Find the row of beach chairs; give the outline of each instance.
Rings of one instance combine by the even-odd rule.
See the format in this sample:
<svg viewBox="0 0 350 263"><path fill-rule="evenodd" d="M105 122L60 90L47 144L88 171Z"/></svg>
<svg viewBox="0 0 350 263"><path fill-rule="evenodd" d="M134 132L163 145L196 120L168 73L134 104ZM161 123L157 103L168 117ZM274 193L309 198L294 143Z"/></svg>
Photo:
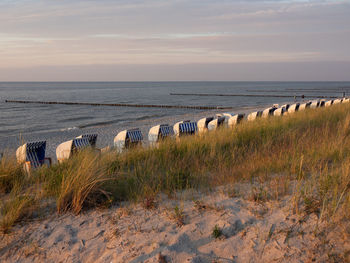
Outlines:
<svg viewBox="0 0 350 263"><path fill-rule="evenodd" d="M173 127L167 124L163 124L152 127L149 131L148 139L151 146L155 146L161 141L166 138L179 138L186 135L202 134L208 131L216 130L220 126L232 127L238 124L245 118L245 114L238 114L222 113L212 117L202 118L196 122L192 122L188 120L175 123ZM328 107L332 105L346 102L350 102L350 98L344 98L327 101L323 100L318 100L302 103L296 103L291 105L287 104L280 106L276 104L262 111L253 112L247 115L247 121L252 121L258 118L266 118L272 116L281 116L303 110L307 108ZM45 164L51 165L52 159L45 156L46 145L46 141L40 141L36 142L29 142L19 147L16 152L17 161L24 164L24 169L29 172L30 169L39 167ZM62 162L70 158L78 152L89 147L96 150L97 134L84 134L73 139L62 143L56 149L56 154L58 162ZM114 139L114 146L119 153L125 150L142 144L143 136L139 128L121 131Z"/></svg>

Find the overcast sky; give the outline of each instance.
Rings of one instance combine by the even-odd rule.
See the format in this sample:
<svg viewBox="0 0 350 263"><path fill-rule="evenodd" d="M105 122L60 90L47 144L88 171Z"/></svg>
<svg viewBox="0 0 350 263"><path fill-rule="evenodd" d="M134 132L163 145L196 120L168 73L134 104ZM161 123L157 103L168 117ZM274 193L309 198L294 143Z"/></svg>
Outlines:
<svg viewBox="0 0 350 263"><path fill-rule="evenodd" d="M0 81L70 81L169 80L350 80L350 0L280 1L198 0L148 0L41 0L0 0Z"/></svg>

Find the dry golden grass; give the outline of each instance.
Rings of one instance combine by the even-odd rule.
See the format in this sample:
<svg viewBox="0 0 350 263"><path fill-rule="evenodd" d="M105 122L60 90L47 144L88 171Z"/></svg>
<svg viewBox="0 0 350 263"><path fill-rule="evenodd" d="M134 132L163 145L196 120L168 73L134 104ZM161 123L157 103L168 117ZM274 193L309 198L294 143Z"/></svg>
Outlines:
<svg viewBox="0 0 350 263"><path fill-rule="evenodd" d="M56 202L58 212L71 211L78 214L84 206L94 206L108 204L122 200L133 200L143 202L146 207L152 208L157 194L162 191L170 196L180 190L189 188L200 189L208 189L222 185L229 186L241 182L251 182L253 186L250 199L263 202L271 199L278 200L285 195L293 193L295 212L318 213L322 218L333 219L347 217L350 206L350 173L350 105L342 104L328 108L310 109L287 116L259 119L253 122L243 122L232 129L222 129L199 136L183 137L180 141L166 140L157 147L148 149L136 148L121 154L113 151L100 155L87 151L64 163L35 171L25 186L21 186L22 192L35 184L41 192L40 198L51 198ZM1 162L0 171L7 174L6 181L0 181L1 191L7 194L14 190L16 185L25 175L16 165L6 165ZM10 212L2 209L2 220Z"/></svg>

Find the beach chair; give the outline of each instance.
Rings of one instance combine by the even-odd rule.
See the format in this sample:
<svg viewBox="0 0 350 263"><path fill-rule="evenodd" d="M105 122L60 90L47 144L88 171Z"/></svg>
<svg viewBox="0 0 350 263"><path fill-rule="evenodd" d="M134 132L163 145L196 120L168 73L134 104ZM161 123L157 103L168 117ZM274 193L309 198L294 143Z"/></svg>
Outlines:
<svg viewBox="0 0 350 263"><path fill-rule="evenodd" d="M329 106L333 105L333 100L329 100L325 102L325 107L331 107Z"/></svg>
<svg viewBox="0 0 350 263"><path fill-rule="evenodd" d="M253 112L249 114L248 113L247 120L249 121L253 121L260 117L261 117L263 112L261 111L255 111L257 112Z"/></svg>
<svg viewBox="0 0 350 263"><path fill-rule="evenodd" d="M274 116L281 116L285 114L288 110L290 106L289 104L286 104L282 105L276 109L273 113Z"/></svg>
<svg viewBox="0 0 350 263"><path fill-rule="evenodd" d="M245 114L236 114L234 115L228 119L228 126L231 127L232 127L240 123L244 118Z"/></svg>
<svg viewBox="0 0 350 263"><path fill-rule="evenodd" d="M274 115L274 111L277 109L274 105L273 107L265 108L267 109L263 110L262 115L261 117L263 118L267 118Z"/></svg>
<svg viewBox="0 0 350 263"><path fill-rule="evenodd" d="M313 100L310 105L310 108L314 109L319 107L320 105L320 100Z"/></svg>
<svg viewBox="0 0 350 263"><path fill-rule="evenodd" d="M323 99L322 98L319 102L319 107L324 107L325 106L325 102L327 102Z"/></svg>
<svg viewBox="0 0 350 263"><path fill-rule="evenodd" d="M274 111L274 116L282 116L286 111L284 107L280 107Z"/></svg>
<svg viewBox="0 0 350 263"><path fill-rule="evenodd" d="M294 113L299 110L300 103L296 103L291 105L290 104L290 108L289 106L287 113L288 111L288 114L290 114Z"/></svg>
<svg viewBox="0 0 350 263"><path fill-rule="evenodd" d="M338 104L342 103L342 99L335 99L333 102L334 106L336 104Z"/></svg>
<svg viewBox="0 0 350 263"><path fill-rule="evenodd" d="M219 127L222 127L226 125L224 124L227 124L226 118L227 120L226 116L221 116L223 117L219 117L215 119L214 119L208 123L208 127L207 127L209 131L211 131L215 130Z"/></svg>
<svg viewBox="0 0 350 263"><path fill-rule="evenodd" d="M40 141L36 142L29 142L21 146L16 150L16 154L17 162L19 163L23 163L25 171L30 172L31 169L34 169L46 164L49 166L51 165L51 158L49 158L45 157L46 145L46 141Z"/></svg>
<svg viewBox="0 0 350 263"><path fill-rule="evenodd" d="M349 103L350 102L350 98L343 98L342 104L343 103Z"/></svg>
<svg viewBox="0 0 350 263"><path fill-rule="evenodd" d="M172 137L174 134L173 128L167 124L162 124L153 127L149 130L148 139L150 143L151 146L155 146L156 145L162 140L166 138Z"/></svg>
<svg viewBox="0 0 350 263"><path fill-rule="evenodd" d="M75 154L80 151L85 149L91 147L90 143L89 138L85 137L81 138L77 138L61 143L56 149L56 155L58 162L62 162L70 158Z"/></svg>
<svg viewBox="0 0 350 263"><path fill-rule="evenodd" d="M174 124L173 128L175 135L177 138L185 135L193 135L197 133L198 129L197 124L196 122L185 121L181 121Z"/></svg>
<svg viewBox="0 0 350 263"><path fill-rule="evenodd" d="M136 128L135 129L131 129L122 131L117 134L117 135L114 139L114 147L116 147L118 152L121 152L126 149L132 148L137 146L142 145L143 136L140 130L141 129Z"/></svg>
<svg viewBox="0 0 350 263"><path fill-rule="evenodd" d="M308 108L310 108L310 106L312 102L310 101L308 102L307 102L300 104L299 109L298 107L298 111L300 111L304 110Z"/></svg>
<svg viewBox="0 0 350 263"><path fill-rule="evenodd" d="M208 126L209 122L210 122L215 118L213 117L205 117L207 118L203 118L197 121L197 123L198 133L201 134L208 130Z"/></svg>
<svg viewBox="0 0 350 263"><path fill-rule="evenodd" d="M231 113L220 113L216 114L216 117L225 117L228 121L229 118L233 116Z"/></svg>
<svg viewBox="0 0 350 263"><path fill-rule="evenodd" d="M89 142L91 147L96 148L97 139L98 135L96 134L85 134L81 135L75 138L87 138Z"/></svg>

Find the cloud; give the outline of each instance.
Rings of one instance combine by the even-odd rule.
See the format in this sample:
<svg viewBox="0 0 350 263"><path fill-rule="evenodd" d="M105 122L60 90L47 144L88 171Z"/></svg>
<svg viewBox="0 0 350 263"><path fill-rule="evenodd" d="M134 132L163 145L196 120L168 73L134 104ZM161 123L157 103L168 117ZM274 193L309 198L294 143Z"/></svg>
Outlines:
<svg viewBox="0 0 350 263"><path fill-rule="evenodd" d="M350 61L348 49L350 42L350 32L348 28L350 21L350 1L346 0L333 1L327 0L294 1L222 0L217 1L201 0L175 0L171 1L155 0L146 1L142 0L117 1L107 0L72 0L50 1L38 0L4 1L0 1L0 69L47 66L60 66L106 64L175 65L197 63L275 63L341 61Z"/></svg>

